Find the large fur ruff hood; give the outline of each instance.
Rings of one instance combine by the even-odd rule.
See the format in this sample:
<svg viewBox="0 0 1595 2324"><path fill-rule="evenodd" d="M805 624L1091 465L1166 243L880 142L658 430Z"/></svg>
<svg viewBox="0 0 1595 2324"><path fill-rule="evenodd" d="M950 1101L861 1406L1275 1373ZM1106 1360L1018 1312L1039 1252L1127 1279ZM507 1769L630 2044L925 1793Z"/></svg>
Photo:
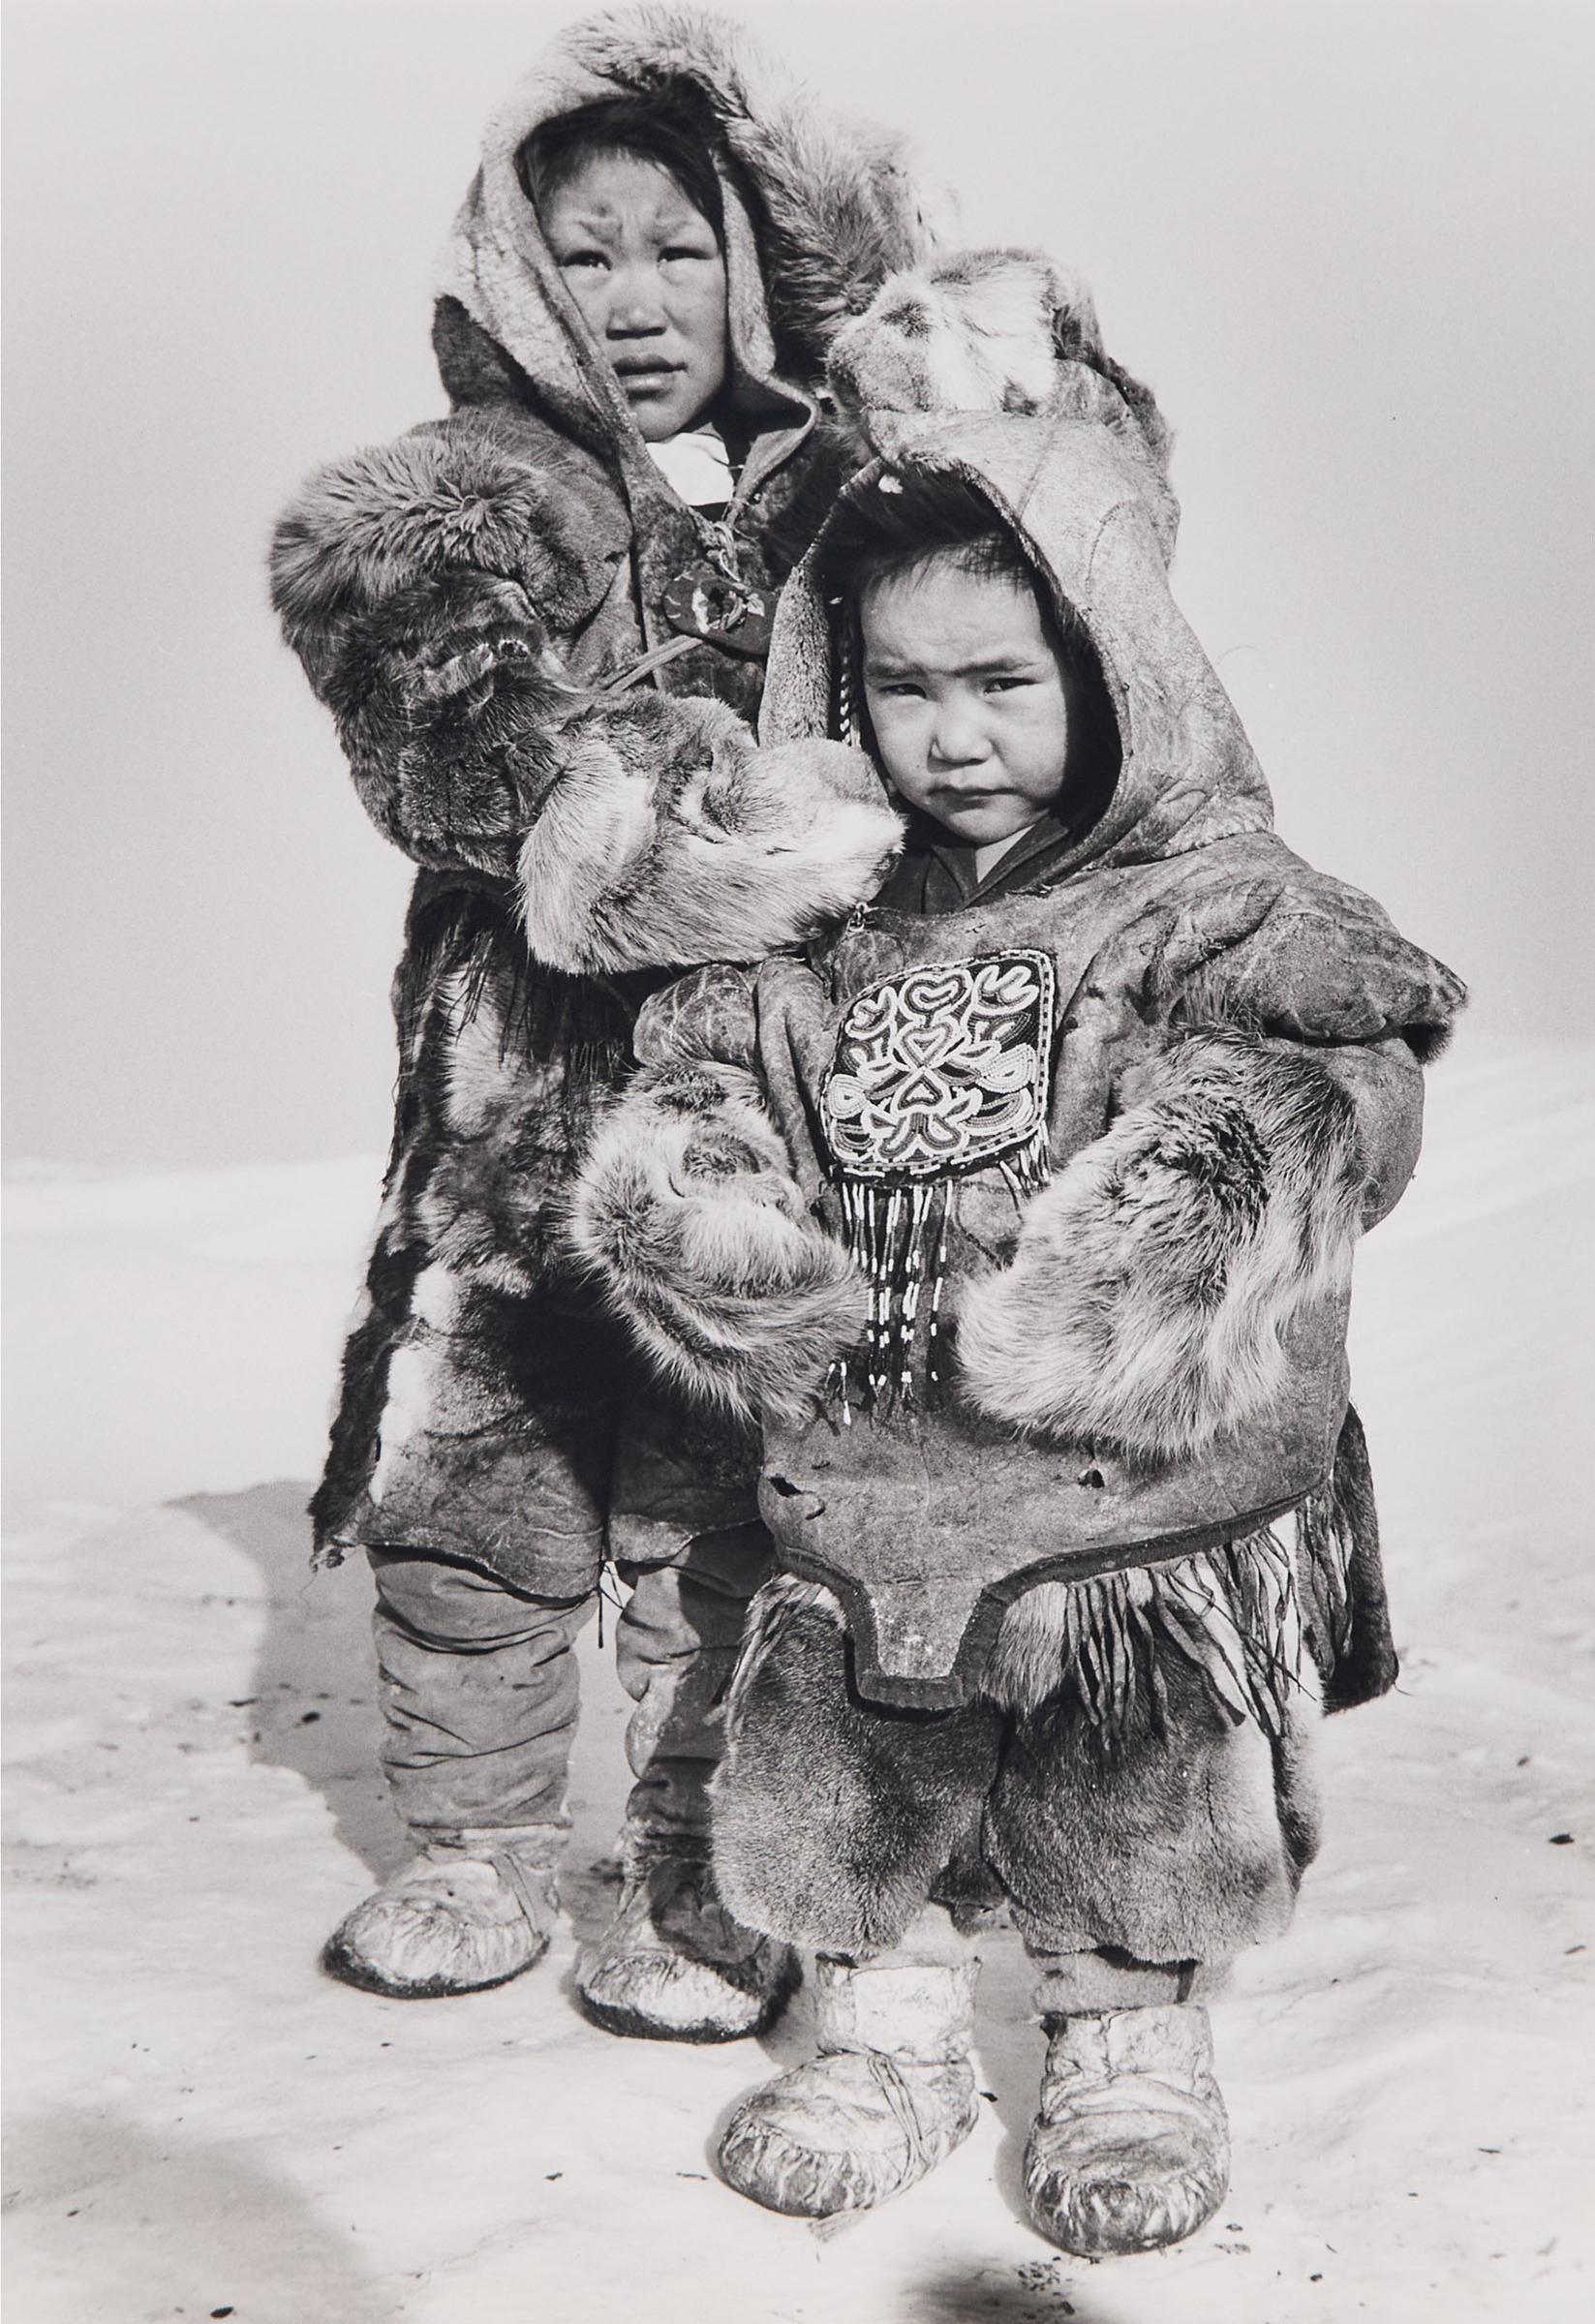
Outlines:
<svg viewBox="0 0 1595 2324"><path fill-rule="evenodd" d="M822 374L825 352L839 324L862 312L886 274L923 260L931 241L895 136L829 113L764 57L742 26L689 7L642 6L591 17L564 31L491 116L484 135L481 163L446 245L436 287L518 366L550 415L581 437L629 443L634 432L628 408L554 265L517 171L518 150L540 124L605 98L680 88L706 109L719 138L716 159L724 207L729 313L736 392L753 411L795 396L800 409Z"/></svg>

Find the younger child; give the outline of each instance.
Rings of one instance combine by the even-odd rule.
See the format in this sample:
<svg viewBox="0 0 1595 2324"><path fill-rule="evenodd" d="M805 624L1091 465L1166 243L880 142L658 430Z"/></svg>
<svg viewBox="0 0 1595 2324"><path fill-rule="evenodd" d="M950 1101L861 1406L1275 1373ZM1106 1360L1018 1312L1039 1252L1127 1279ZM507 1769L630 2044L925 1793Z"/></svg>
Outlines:
<svg viewBox="0 0 1595 2324"><path fill-rule="evenodd" d="M699 970L645 1006L636 1036L645 1071L599 1127L577 1197L576 1235L640 1340L680 1383L764 1422L763 1506L784 1571L753 1603L716 1791L713 1859L721 1900L748 1927L816 1953L817 2055L750 2095L726 2127L720 2157L730 2184L774 2209L818 2217L880 2202L941 2160L976 2122L970 1930L1003 1903L1034 1961L1049 2050L1024 2174L1039 2231L1081 2255L1151 2248L1189 2235L1223 2199L1229 2149L1202 1995L1242 1947L1281 1933L1316 1841L1311 1733L1320 1713L1381 1693L1395 1675L1360 1429L1348 1406L1344 1344L1353 1242L1399 1197L1418 1152L1422 1059L1441 1044L1462 990L1363 896L1310 871L1273 835L1267 788L1232 707L1171 598L1144 466L1128 457L1113 387L1081 371L1047 416L897 422L782 596L763 733L857 736L909 817L908 846L874 904L799 958Z"/></svg>

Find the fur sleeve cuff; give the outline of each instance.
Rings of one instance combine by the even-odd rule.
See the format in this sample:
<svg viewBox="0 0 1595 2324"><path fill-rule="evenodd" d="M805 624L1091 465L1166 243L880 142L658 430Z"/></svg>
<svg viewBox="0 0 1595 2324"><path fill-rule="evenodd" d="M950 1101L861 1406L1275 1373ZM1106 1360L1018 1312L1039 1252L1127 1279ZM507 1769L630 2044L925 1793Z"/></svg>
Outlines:
<svg viewBox="0 0 1595 2324"><path fill-rule="evenodd" d="M529 947L541 962L572 973L598 974L647 966L684 966L714 960L751 961L802 939L872 896L901 838L901 827L866 759L842 745L812 740L758 751L740 719L714 701L639 693L593 708L566 730L559 778L521 852L521 901Z"/></svg>
<svg viewBox="0 0 1595 2324"><path fill-rule="evenodd" d="M1347 1285L1362 1194L1362 1160L1352 1103L1308 1054L1213 1034L1181 1042L1130 1085L1128 1107L1105 1136L1077 1155L1028 1208L1012 1266L973 1284L963 1300L958 1341L965 1388L978 1405L1002 1421L1146 1458L1188 1456L1240 1427L1276 1398L1285 1377L1284 1336L1300 1313Z"/></svg>
<svg viewBox="0 0 1595 2324"><path fill-rule="evenodd" d="M867 1310L867 1285L846 1255L810 1216L751 1076L730 1066L677 1066L642 1072L601 1123L574 1190L571 1238L644 1349L665 1374L697 1397L738 1416L798 1417L836 1356L859 1337Z"/></svg>

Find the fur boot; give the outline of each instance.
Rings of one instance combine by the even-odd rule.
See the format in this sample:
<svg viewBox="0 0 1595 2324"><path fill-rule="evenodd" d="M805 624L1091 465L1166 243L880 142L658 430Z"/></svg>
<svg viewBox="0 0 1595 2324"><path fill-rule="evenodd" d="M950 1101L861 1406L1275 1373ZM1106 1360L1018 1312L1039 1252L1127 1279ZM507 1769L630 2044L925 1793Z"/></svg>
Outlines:
<svg viewBox="0 0 1595 2324"><path fill-rule="evenodd" d="M915 2183L966 2138L979 2119L978 2098L969 2052L977 1963L883 1962L855 1966L822 1957L816 1965L815 2010L821 2054L752 2093L732 2115L718 2156L726 2183L770 2210L816 2218L874 2207Z"/></svg>
<svg viewBox="0 0 1595 2324"><path fill-rule="evenodd" d="M1026 2151L1023 2182L1032 2223L1053 2243L1075 2255L1092 2258L1158 2248L1188 2237L1213 2214L1228 2188L1228 2119L1212 2070L1212 2053L1207 2011L1195 2003L1087 2013L1048 2022L1050 2038L1039 2109Z"/></svg>
<svg viewBox="0 0 1595 2324"><path fill-rule="evenodd" d="M591 2020L617 2035L716 2044L760 2034L774 2022L798 1981L797 1958L787 1948L740 1926L718 1900L707 1864L684 1853L660 1850L629 1866L617 1911L601 1936L578 1954L574 1983L579 2004Z"/></svg>
<svg viewBox="0 0 1595 2324"><path fill-rule="evenodd" d="M430 1838L423 1852L348 1914L322 1949L322 1967L346 1983L393 1998L438 1998L501 1985L534 1966L547 1949L559 1908L553 1869L567 1838L562 1827L535 1826Z"/></svg>

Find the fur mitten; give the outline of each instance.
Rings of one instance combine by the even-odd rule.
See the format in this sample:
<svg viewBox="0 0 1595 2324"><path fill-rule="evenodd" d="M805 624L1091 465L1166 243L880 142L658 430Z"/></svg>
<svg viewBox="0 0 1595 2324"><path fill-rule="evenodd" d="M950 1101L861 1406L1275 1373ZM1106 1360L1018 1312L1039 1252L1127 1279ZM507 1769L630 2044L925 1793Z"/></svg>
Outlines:
<svg viewBox="0 0 1595 2324"><path fill-rule="evenodd" d="M638 692L590 707L565 731L558 780L524 844L520 863L522 906L530 948L540 961L574 973L597 974L644 966L675 966L714 960L753 960L804 937L874 894L903 832L867 759L844 745L812 739L760 751L737 715L715 701Z"/></svg>
<svg viewBox="0 0 1595 2324"><path fill-rule="evenodd" d="M311 479L282 517L271 547L271 589L286 637L335 717L362 801L381 830L418 860L510 874L520 839L558 770L554 737L586 697L569 687L552 643L594 610L625 544L608 541L598 506L579 476L545 472L485 420L458 417L341 461Z"/></svg>
<svg viewBox="0 0 1595 2324"><path fill-rule="evenodd" d="M869 1287L846 1254L811 1216L751 1076L732 1066L677 1066L643 1070L602 1121L573 1192L570 1237L644 1349L664 1373L701 1398L736 1415L800 1416L836 1356L861 1335Z"/></svg>
<svg viewBox="0 0 1595 2324"><path fill-rule="evenodd" d="M311 477L286 509L273 535L270 559L271 595L289 643L304 659L319 692L353 624L417 581L462 571L515 584L537 620L561 635L593 611L612 579L614 560L627 542L583 476L542 466L489 417L458 415L332 464Z"/></svg>
<svg viewBox="0 0 1595 2324"><path fill-rule="evenodd" d="M1012 1265L972 1284L961 1306L958 1340L965 1390L981 1408L1004 1421L1145 1458L1189 1457L1267 1407L1285 1380L1284 1335L1300 1312L1347 1285L1365 1175L1352 1102L1307 1051L1215 1033L1181 1040L1125 1085L1126 1109L1106 1135L1080 1152L1028 1207Z"/></svg>

